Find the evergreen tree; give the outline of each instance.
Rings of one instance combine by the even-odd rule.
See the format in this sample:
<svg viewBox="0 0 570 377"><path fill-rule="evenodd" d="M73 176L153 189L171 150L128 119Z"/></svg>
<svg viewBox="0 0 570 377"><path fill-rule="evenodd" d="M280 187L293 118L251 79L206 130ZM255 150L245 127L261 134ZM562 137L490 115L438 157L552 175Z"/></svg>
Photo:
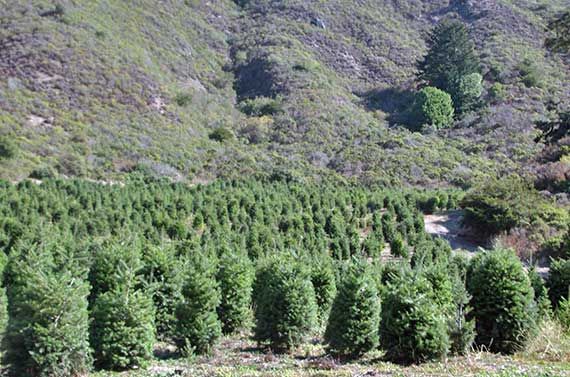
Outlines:
<svg viewBox="0 0 570 377"><path fill-rule="evenodd" d="M380 325L380 335L381 343L386 352L387 359L400 363L414 363L443 358L447 354L450 342L447 330L447 315L441 307L433 300L434 292L429 281L420 274L407 271L393 277L384 290L382 310Z"/></svg>
<svg viewBox="0 0 570 377"><path fill-rule="evenodd" d="M570 299L569 295L570 293L570 260L564 260L560 259L552 262L548 279L547 284L551 301L554 308L557 308L559 303L563 299Z"/></svg>
<svg viewBox="0 0 570 377"><path fill-rule="evenodd" d="M330 352L334 354L350 357L357 357L375 348L378 344L378 334L380 310L380 300L378 295L377 284L373 279L370 267L366 262L355 261L343 275L338 292L334 300L324 338Z"/></svg>
<svg viewBox="0 0 570 377"><path fill-rule="evenodd" d="M453 99L456 111L460 113L473 98L472 91L461 91L461 84L465 77L481 71L479 59L475 51L475 46L470 37L467 28L462 22L455 20L444 20L435 27L427 42L429 49L427 54L419 65L420 77L431 85L450 94Z"/></svg>
<svg viewBox="0 0 570 377"><path fill-rule="evenodd" d="M536 306L533 300L533 289L520 261L512 251L500 249L476 255L470 263L467 275L467 289L472 296L471 303L473 309L472 316L476 319L477 344L486 346L490 351L504 353L513 353L521 348L528 336L535 322Z"/></svg>
<svg viewBox="0 0 570 377"><path fill-rule="evenodd" d="M87 271L74 251L57 244L64 240L52 239L39 243L25 243L18 252L13 251L7 269L7 279L9 283L7 293L9 308L8 326L4 343L4 364L10 366L14 375L41 376L64 376L83 375L90 369L92 360L88 339L88 303L89 285L86 281Z"/></svg>
<svg viewBox="0 0 570 377"><path fill-rule="evenodd" d="M272 257L261 266L256 275L255 291L255 316L256 324L253 338L260 342L268 342L271 348L276 351L287 350L301 343L315 329L317 316L317 308L314 289L310 279L310 272L304 263L293 260L292 256L280 255Z"/></svg>
<svg viewBox="0 0 570 377"><path fill-rule="evenodd" d="M247 256L240 253L240 251L233 251L226 250L220 259L217 275L217 279L220 286L221 296L221 300L217 310L220 319L222 323L224 333L231 333L237 330L244 328L250 317L250 313L254 275L254 270L252 265Z"/></svg>
<svg viewBox="0 0 570 377"><path fill-rule="evenodd" d="M312 262L311 277L311 281L314 288L317 307L317 316L320 324L324 324L327 322L332 305L334 299L337 291L336 286L335 272L329 256L322 256Z"/></svg>
<svg viewBox="0 0 570 377"><path fill-rule="evenodd" d="M114 274L116 281L110 289L101 293L95 298L92 310L91 341L95 354L96 365L101 368L113 370L123 370L131 368L146 367L152 357L152 352L155 341L155 311L151 295L137 287L140 282L137 274L141 267L140 260L120 260L115 268Z"/></svg>
<svg viewBox="0 0 570 377"><path fill-rule="evenodd" d="M161 247L147 246L143 252L143 266L141 273L147 284L147 290L151 293L155 308L155 322L158 338L162 340L170 339L173 335L175 326L176 319L174 314L176 306L180 299L183 281L183 275L175 248L171 247Z"/></svg>
<svg viewBox="0 0 570 377"><path fill-rule="evenodd" d="M175 310L176 321L175 340L177 346L183 353L196 353L201 354L210 352L212 346L221 334L221 324L218 318L217 309L220 303L220 296L219 287L216 281L214 265L211 258L205 252L193 254L186 263L185 281L182 290L182 298Z"/></svg>

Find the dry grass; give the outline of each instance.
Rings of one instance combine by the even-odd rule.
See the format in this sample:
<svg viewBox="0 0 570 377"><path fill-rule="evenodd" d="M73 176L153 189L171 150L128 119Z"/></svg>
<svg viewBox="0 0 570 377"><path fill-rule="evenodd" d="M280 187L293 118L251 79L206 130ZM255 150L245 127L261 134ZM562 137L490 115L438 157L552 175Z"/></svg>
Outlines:
<svg viewBox="0 0 570 377"><path fill-rule="evenodd" d="M539 330L538 334L530 339L523 354L527 357L530 358L543 361L550 361L570 363L570 337L568 333L564 332L562 326L557 322L553 320L549 320L542 323Z"/></svg>
<svg viewBox="0 0 570 377"><path fill-rule="evenodd" d="M257 348L255 343L246 338L224 338L211 356L188 359L170 359L158 360L146 371L125 372L119 375L131 377L162 376L207 377L362 377L400 376L405 377L454 376L493 377L545 377L570 376L570 364L553 359L539 358L534 354L509 357L482 352L474 352L464 357L450 358L444 361L408 366L401 366L382 361L382 353L378 351L370 353L358 361L343 363L326 355L321 345L316 343L303 345L290 353L281 355L273 354ZM93 375L99 377L113 376L113 373L100 372Z"/></svg>

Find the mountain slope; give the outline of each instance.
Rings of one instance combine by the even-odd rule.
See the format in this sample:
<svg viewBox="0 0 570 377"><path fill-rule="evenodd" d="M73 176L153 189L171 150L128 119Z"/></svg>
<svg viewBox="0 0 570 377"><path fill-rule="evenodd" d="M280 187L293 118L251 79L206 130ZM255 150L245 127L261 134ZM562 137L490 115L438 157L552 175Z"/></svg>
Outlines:
<svg viewBox="0 0 570 377"><path fill-rule="evenodd" d="M109 0L103 2L63 1L58 15L52 2L33 1L27 6L4 1L0 11L0 73L0 120L3 134L16 139L18 153L14 158L2 161L0 173L4 178L18 179L43 166L54 166L61 174L108 178L141 166L174 178L206 179L219 175L268 174L285 171L298 176L333 174L372 182L469 185L480 176L533 169L534 157L543 146L535 144L534 120L548 115L544 104L551 98L566 104L570 96L568 64L559 56L550 55L542 46L546 21L570 3L566 0L545 1L377 0L311 2L254 0L236 3L229 1L138 1L132 4ZM463 119L451 130L422 135L401 126L415 86L416 63L426 51L424 39L433 25L444 17L459 17L470 26L484 65L487 88L500 81L506 90L503 98L490 100L488 107ZM541 84L527 87L520 73L524 60L532 62ZM219 127L232 131L237 137L219 142L208 136Z"/></svg>

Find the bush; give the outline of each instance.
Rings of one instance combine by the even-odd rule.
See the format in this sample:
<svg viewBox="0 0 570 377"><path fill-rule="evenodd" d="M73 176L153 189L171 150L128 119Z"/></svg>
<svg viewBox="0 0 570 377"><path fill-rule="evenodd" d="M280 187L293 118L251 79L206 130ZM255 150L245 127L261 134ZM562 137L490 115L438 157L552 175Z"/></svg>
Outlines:
<svg viewBox="0 0 570 377"><path fill-rule="evenodd" d="M414 106L414 112L417 116L417 118L422 125L432 125L437 129L449 127L453 123L454 112L453 103L450 95L443 91L434 87L427 87L420 90L417 95Z"/></svg>
<svg viewBox="0 0 570 377"><path fill-rule="evenodd" d="M408 272L395 277L387 286L384 293L380 326L380 339L388 360L399 363L415 363L442 358L446 355L449 347L449 339L446 326L446 315L433 299L433 292L430 282L424 277L419 274Z"/></svg>
<svg viewBox="0 0 570 377"><path fill-rule="evenodd" d="M502 84L497 82L492 85L489 90L489 94L492 101L497 102L501 102L505 100L507 96L507 92L505 86Z"/></svg>
<svg viewBox="0 0 570 377"><path fill-rule="evenodd" d="M265 262L257 272L255 287L255 316L256 324L253 338L259 342L268 342L271 348L276 351L287 350L301 343L315 329L317 310L314 290L310 278L310 272L302 262L294 261L290 256L276 256Z"/></svg>
<svg viewBox="0 0 570 377"><path fill-rule="evenodd" d="M218 318L217 309L220 303L220 296L219 287L215 279L215 272L212 267L213 263L207 256L199 255L194 255L186 264L185 282L182 291L182 301L176 306L175 314L177 322L174 340L179 350L186 354L196 353L201 354L210 352L212 346L221 334L221 324Z"/></svg>
<svg viewBox="0 0 570 377"><path fill-rule="evenodd" d="M520 261L512 251L501 249L479 254L471 261L467 274L467 289L472 296L471 303L473 309L472 316L476 319L477 344L488 347L490 351L510 354L519 350L524 344L535 322L536 308L533 299L533 292L532 287Z"/></svg>
<svg viewBox="0 0 570 377"><path fill-rule="evenodd" d="M480 98L484 89L482 84L483 76L479 73L475 72L464 76L459 81L457 94L454 98L458 111L461 113L474 110L478 107Z"/></svg>
<svg viewBox="0 0 570 377"><path fill-rule="evenodd" d="M210 139L215 141L222 142L230 140L234 138L234 135L232 131L224 127L219 127L210 133L209 136Z"/></svg>
<svg viewBox="0 0 570 377"><path fill-rule="evenodd" d="M545 74L542 68L536 65L536 63L529 59L525 59L524 61L520 63L518 67L521 79L525 86L530 87L534 87L543 88L545 85Z"/></svg>
<svg viewBox="0 0 570 377"><path fill-rule="evenodd" d="M90 370L92 360L89 345L89 334L88 303L89 285L85 280L87 272L72 252L45 240L43 245L26 244L19 255L12 254L7 271L9 284L7 292L9 321L4 344L4 364L11 367L14 375L39 376L61 376L84 375Z"/></svg>
<svg viewBox="0 0 570 377"><path fill-rule="evenodd" d="M378 296L377 284L373 278L370 268L365 262L354 262L342 278L337 294L334 300L324 338L330 352L337 355L352 357L357 357L375 348L378 344L378 338L380 307L380 300Z"/></svg>
<svg viewBox="0 0 570 377"><path fill-rule="evenodd" d="M221 300L217 310L223 327L223 332L227 334L243 328L247 323L250 318L250 313L254 272L253 266L246 255L241 255L239 251L234 252L227 252L221 257L219 267L217 274L217 279L220 285L221 295Z"/></svg>
<svg viewBox="0 0 570 377"><path fill-rule="evenodd" d="M271 116L276 115L283 112L282 107L280 101L275 99L264 97L259 97L252 99L247 99L239 105L240 110L247 115L259 117L264 116Z"/></svg>
<svg viewBox="0 0 570 377"><path fill-rule="evenodd" d="M0 136L0 160L5 159L9 159L15 157L17 153L18 149L17 145L16 145L15 141L7 136Z"/></svg>
<svg viewBox="0 0 570 377"><path fill-rule="evenodd" d="M557 309L559 302L563 299L569 299L570 281L570 260L556 260L551 263L549 276L547 282L547 286L549 290L549 294L553 307Z"/></svg>
<svg viewBox="0 0 570 377"><path fill-rule="evenodd" d="M191 104L193 99L192 95L188 93L179 93L175 96L174 100L177 105L181 107L185 107Z"/></svg>

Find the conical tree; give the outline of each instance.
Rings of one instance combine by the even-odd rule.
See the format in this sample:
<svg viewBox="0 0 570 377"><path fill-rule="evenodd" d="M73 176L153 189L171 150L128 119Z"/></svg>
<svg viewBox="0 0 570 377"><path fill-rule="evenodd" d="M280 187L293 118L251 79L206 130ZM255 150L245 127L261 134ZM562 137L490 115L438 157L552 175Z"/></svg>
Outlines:
<svg viewBox="0 0 570 377"><path fill-rule="evenodd" d="M386 356L389 360L400 363L414 363L443 358L447 353L450 343L447 331L447 323L448 316L433 298L434 292L429 281L420 274L407 271L393 277L384 290L382 310L380 325L380 337L382 346L386 351Z"/></svg>
<svg viewBox="0 0 570 377"><path fill-rule="evenodd" d="M137 288L139 281L137 274L141 266L140 261L135 262L131 260L129 264L124 261L119 261L114 274L116 281L111 289L98 295L95 299L92 308L91 343L95 353L96 364L99 368L114 370L123 370L131 368L146 367L152 357L152 352L155 341L155 311L150 293Z"/></svg>
<svg viewBox="0 0 570 377"><path fill-rule="evenodd" d="M74 252L59 244L59 240L48 240L37 244L22 244L18 251L12 250L7 268L9 316L7 332L4 341L4 365L8 365L15 376L65 376L82 375L88 372L91 367L92 359L88 341L89 335L88 303L89 285L86 281L87 271Z"/></svg>
<svg viewBox="0 0 570 377"><path fill-rule="evenodd" d="M365 261L354 261L343 276L336 296L334 300L324 338L330 352L337 355L349 357L357 357L375 348L378 344L378 334L380 311L380 299L378 295L377 283L373 278L370 266Z"/></svg>
<svg viewBox="0 0 570 377"><path fill-rule="evenodd" d="M520 350L534 325L536 317L536 306L533 299L533 289L529 279L519 259L512 251L501 249L479 254L471 261L467 274L467 289L472 296L471 303L473 310L472 314L476 321L477 344L487 346L492 352L511 353Z"/></svg>
<svg viewBox="0 0 570 377"><path fill-rule="evenodd" d="M179 349L184 353L194 353L201 354L210 352L212 346L221 334L221 324L218 318L217 309L220 303L220 296L219 287L215 277L215 265L206 253L200 254L196 253L190 257L186 264L185 280L182 290L182 297L175 310L176 326L174 339Z"/></svg>
<svg viewBox="0 0 570 377"><path fill-rule="evenodd" d="M465 78L475 73L480 74L480 62L475 50L475 46L464 23L457 20L444 20L435 27L427 41L429 49L427 54L419 65L421 79L451 95L457 112L464 110L467 103L471 103L473 99L470 97L473 93L481 95L477 90L473 91L473 86L468 83L474 80ZM470 90L461 90L465 86Z"/></svg>
<svg viewBox="0 0 570 377"><path fill-rule="evenodd" d="M331 258L327 256L320 256L317 261L312 262L311 277L311 281L314 287L319 324L323 326L327 322L334 298L336 295L336 280Z"/></svg>
<svg viewBox="0 0 570 377"><path fill-rule="evenodd" d="M316 329L317 309L314 290L311 280L310 271L304 263L294 260L292 256L284 255L272 256L263 263L257 272L254 291L255 311L255 323L254 339L261 343L268 343L271 348L276 351L285 351L299 344Z"/></svg>
<svg viewBox="0 0 570 377"><path fill-rule="evenodd" d="M229 334L244 327L250 318L250 313L252 298L252 291L255 272L253 267L249 259L245 253L243 254L238 251L234 252L226 250L220 258L217 275L217 279L220 286L221 296L221 300L217 310L220 319L222 323L224 333Z"/></svg>

